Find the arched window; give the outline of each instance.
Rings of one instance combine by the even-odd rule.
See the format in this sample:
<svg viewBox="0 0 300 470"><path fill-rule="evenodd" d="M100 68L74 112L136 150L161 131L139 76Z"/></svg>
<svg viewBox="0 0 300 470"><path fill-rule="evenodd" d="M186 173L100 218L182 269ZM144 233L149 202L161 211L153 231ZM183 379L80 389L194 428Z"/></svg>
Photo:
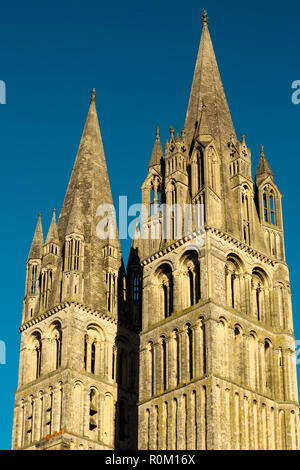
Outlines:
<svg viewBox="0 0 300 470"><path fill-rule="evenodd" d="M180 339L179 334L177 330L174 331L175 337L175 343L176 361L176 385L179 385L180 381Z"/></svg>
<svg viewBox="0 0 300 470"><path fill-rule="evenodd" d="M150 193L150 216L154 215L154 201L155 203L154 188L153 183L151 184Z"/></svg>
<svg viewBox="0 0 300 470"><path fill-rule="evenodd" d="M158 283L159 289L160 300L161 310L163 317L166 318L170 316L173 312L173 282L172 269L168 264L164 264L159 270L157 276Z"/></svg>
<svg viewBox="0 0 300 470"><path fill-rule="evenodd" d="M194 303L194 279L192 271L189 270L188 272L189 280L190 299L190 304L193 305Z"/></svg>
<svg viewBox="0 0 300 470"><path fill-rule="evenodd" d="M242 332L240 328L241 327L236 326L234 330L234 354L236 366L235 370L236 374L236 379L240 382L242 382L243 378L243 370L242 349L243 351L242 343L243 339L242 338Z"/></svg>
<svg viewBox="0 0 300 470"><path fill-rule="evenodd" d="M154 352L153 345L150 341L149 345L150 361L151 385L151 396L155 395L154 394L154 377L155 373L154 360Z"/></svg>
<svg viewBox="0 0 300 470"><path fill-rule="evenodd" d="M270 218L271 224L276 225L275 210L274 199L274 195L273 191L270 191Z"/></svg>
<svg viewBox="0 0 300 470"><path fill-rule="evenodd" d="M264 344L265 364L265 383L266 389L268 393L271 393L272 389L272 350L270 342L267 339Z"/></svg>
<svg viewBox="0 0 300 470"><path fill-rule="evenodd" d="M31 359L30 357L31 362L30 367L31 365L32 373L31 380L34 380L39 378L41 374L42 358L42 343L41 336L39 332L35 332L37 333L34 333L31 339L31 348L30 346Z"/></svg>
<svg viewBox="0 0 300 470"><path fill-rule="evenodd" d="M146 411L146 443L146 447L148 451L150 448L150 424L151 426L150 419L150 412L148 408Z"/></svg>
<svg viewBox="0 0 300 470"><path fill-rule="evenodd" d="M59 323L56 323L52 335L54 346L54 351L55 369L57 369L61 366L62 354L62 332L61 327Z"/></svg>
<svg viewBox="0 0 300 470"><path fill-rule="evenodd" d="M225 269L226 285L226 290L227 302L228 306L234 309L238 309L241 307L242 301L241 295L242 291L242 286L244 279L242 273L242 266L241 262L237 256L231 253L227 258Z"/></svg>
<svg viewBox="0 0 300 470"><path fill-rule="evenodd" d="M93 374L100 375L100 353L101 345L104 341L103 334L99 327L95 325L91 325L88 329L85 337L84 354L84 362L86 371Z"/></svg>
<svg viewBox="0 0 300 470"><path fill-rule="evenodd" d="M106 273L106 288L107 306L107 310L112 313L116 313L117 303L117 280L118 278L116 273L111 271L110 271Z"/></svg>
<svg viewBox="0 0 300 470"><path fill-rule="evenodd" d="M276 209L275 200L275 193L273 189L270 185L266 185L263 189L263 205L264 221L270 223L268 224L277 225Z"/></svg>
<svg viewBox="0 0 300 470"><path fill-rule="evenodd" d="M251 241L250 236L250 195L247 186L244 186L242 194L242 221L243 237L243 241L249 245Z"/></svg>
<svg viewBox="0 0 300 470"><path fill-rule="evenodd" d="M279 397L282 401L283 400L285 399L284 382L284 376L283 359L282 348L280 347L278 351L278 366L279 386Z"/></svg>
<svg viewBox="0 0 300 470"><path fill-rule="evenodd" d="M95 389L91 389L90 392L89 414L89 431L93 431L97 429L98 425L98 401L97 392Z"/></svg>
<svg viewBox="0 0 300 470"><path fill-rule="evenodd" d="M44 269L41 275L41 304L42 308L46 309L48 306L49 299L52 288L53 280L53 274L51 269Z"/></svg>
<svg viewBox="0 0 300 470"><path fill-rule="evenodd" d="M76 271L74 272L80 271L80 265L82 254L82 249L83 245L81 237L72 235L66 238L65 247L65 270L70 271Z"/></svg>
<svg viewBox="0 0 300 470"><path fill-rule="evenodd" d="M166 346L166 342L164 337L161 338L162 356L162 386L164 392L167 388L167 359Z"/></svg>
<svg viewBox="0 0 300 470"><path fill-rule="evenodd" d="M189 251L183 256L182 263L184 276L183 279L184 284L183 289L185 293L186 298L184 307L188 307L197 304L200 300L201 296L200 287L200 266L197 252L193 251Z"/></svg>
<svg viewBox="0 0 300 470"><path fill-rule="evenodd" d="M38 277L38 267L36 263L30 263L28 266L28 289L27 294L30 295L35 295L36 293Z"/></svg>
<svg viewBox="0 0 300 470"><path fill-rule="evenodd" d="M269 320L266 310L266 302L267 286L266 277L262 270L258 268L255 268L252 273L252 307L253 315L260 321L264 321Z"/></svg>
<svg viewBox="0 0 300 470"><path fill-rule="evenodd" d="M189 380L193 380L194 376L194 363L193 344L193 332L189 324L187 327L187 340L188 360L188 364L189 376Z"/></svg>
<svg viewBox="0 0 300 470"><path fill-rule="evenodd" d="M257 342L256 337L254 333L250 333L249 342L249 372L250 376L249 377L250 385L253 390L255 390L256 386L256 380L257 360Z"/></svg>

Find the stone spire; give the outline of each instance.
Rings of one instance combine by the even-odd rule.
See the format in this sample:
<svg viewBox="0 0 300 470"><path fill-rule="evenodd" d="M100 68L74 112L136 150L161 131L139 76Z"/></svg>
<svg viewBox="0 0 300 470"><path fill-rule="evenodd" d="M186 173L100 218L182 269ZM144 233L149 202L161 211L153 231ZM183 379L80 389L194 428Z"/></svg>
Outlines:
<svg viewBox="0 0 300 470"><path fill-rule="evenodd" d="M33 239L28 257L28 261L31 259L38 259L42 257L42 251L44 242L41 218L41 212L39 212L38 219Z"/></svg>
<svg viewBox="0 0 300 470"><path fill-rule="evenodd" d="M160 139L159 127L157 127L156 132L156 138L153 149L149 165L149 168L156 165L160 165L161 160L163 157L163 151Z"/></svg>
<svg viewBox="0 0 300 470"><path fill-rule="evenodd" d="M98 206L105 203L112 204L112 198L105 157L98 119L96 108L96 92L93 88L91 97L89 110L71 176L62 208L58 223L58 229L61 240L64 238L70 218L74 216L73 211L75 196L80 200L85 225L91 237L96 237L96 211Z"/></svg>
<svg viewBox="0 0 300 470"><path fill-rule="evenodd" d="M230 138L235 132L221 79L208 27L208 20L207 13L203 12L202 21L203 26L198 55L195 68L193 80L185 122L186 140L187 144L191 145L201 118L202 108L203 103L205 103L206 109L207 122L211 133L215 140L219 150L225 149Z"/></svg>
<svg viewBox="0 0 300 470"><path fill-rule="evenodd" d="M266 159L264 152L264 147L265 146L261 145L261 150L260 157L256 173L255 179L257 184L269 176L273 179L273 173Z"/></svg>
<svg viewBox="0 0 300 470"><path fill-rule="evenodd" d="M56 210L57 209L53 208L53 212L52 219L47 236L45 244L52 242L59 244L59 240L57 227L56 220Z"/></svg>
<svg viewBox="0 0 300 470"><path fill-rule="evenodd" d="M93 88L90 103L89 110L71 176L58 222L58 231L60 240L64 240L66 235L75 232L83 236L84 240L84 261L83 266L84 286L82 294L82 302L96 309L106 308L106 289L104 272L105 268L105 260L103 256L103 250L107 243L107 239L97 237L96 229L98 224L107 213L107 204L112 208L113 203L103 146L96 108L96 93ZM119 264L121 264L121 249L117 231L113 241L110 237L110 244L115 245ZM102 217L96 214L99 207L103 207Z"/></svg>

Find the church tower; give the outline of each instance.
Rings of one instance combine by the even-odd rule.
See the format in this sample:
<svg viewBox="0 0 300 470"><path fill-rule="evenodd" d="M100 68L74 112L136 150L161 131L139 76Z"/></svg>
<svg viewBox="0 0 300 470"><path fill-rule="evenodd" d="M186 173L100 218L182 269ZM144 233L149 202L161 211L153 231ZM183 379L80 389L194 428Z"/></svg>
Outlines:
<svg viewBox="0 0 300 470"><path fill-rule="evenodd" d="M172 127L163 153L158 130L147 177L142 187L142 201L148 211L137 228L128 267L128 276L132 279L130 301L131 308L141 320L139 363L140 370L139 393L139 449L298 449L300 444L295 356L289 272L285 259L281 202L281 194L274 181L272 172L262 147L254 184L251 174L251 152L247 145L245 135L237 139L219 72L208 28L208 18L205 11L202 18L203 28L184 128L179 136ZM148 231L159 235L153 238L144 236Z"/></svg>
<svg viewBox="0 0 300 470"><path fill-rule="evenodd" d="M130 320L126 300L126 281L118 235L114 236L99 237L97 227L101 219L98 207L111 207L113 203L96 109L96 98L93 90L86 123L58 222L54 211L47 237L44 242L40 213L27 262L26 287L23 308L18 388L16 392L12 444L13 449L135 449L137 437L137 412L136 408L138 376L137 356L138 338L135 325Z"/></svg>

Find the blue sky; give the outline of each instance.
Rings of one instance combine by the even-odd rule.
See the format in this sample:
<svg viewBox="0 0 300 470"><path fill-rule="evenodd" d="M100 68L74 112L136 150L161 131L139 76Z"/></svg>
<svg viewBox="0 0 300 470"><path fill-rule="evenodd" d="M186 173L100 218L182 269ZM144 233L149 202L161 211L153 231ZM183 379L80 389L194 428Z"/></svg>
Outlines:
<svg viewBox="0 0 300 470"><path fill-rule="evenodd" d="M300 32L299 28L300 2L248 1L151 0L144 2L135 0L107 2L86 0L82 1L54 1L2 2L0 21L0 80L5 81L7 89L7 105L0 105L1 206L1 284L2 288L0 338L7 346L7 365L0 365L0 449L10 448L14 393L16 389L19 347L19 328L24 290L25 265L38 213L42 210L44 234L47 233L53 206L61 207L85 120L92 87L97 88L97 106L114 200L120 195L128 195L129 203L139 202L141 185L145 177L155 135L155 126L160 126L163 143L168 136L170 124L179 132L183 125L201 31L201 9L206 8L210 18L210 31L237 134L245 133L248 146L252 149L253 168L257 166L260 144L265 144L265 152L275 176L275 180L284 196L283 203L287 261L290 265L296 340L300 338L300 320L298 314L300 303L300 252L298 248L298 180L300 148L299 130L300 107L291 103L292 81L300 80L299 47ZM122 241L124 257L127 261L130 241Z"/></svg>

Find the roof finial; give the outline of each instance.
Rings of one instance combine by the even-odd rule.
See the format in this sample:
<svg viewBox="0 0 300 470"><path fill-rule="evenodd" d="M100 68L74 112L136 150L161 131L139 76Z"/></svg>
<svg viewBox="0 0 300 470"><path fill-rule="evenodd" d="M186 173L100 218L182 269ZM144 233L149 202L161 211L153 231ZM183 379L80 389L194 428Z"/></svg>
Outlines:
<svg viewBox="0 0 300 470"><path fill-rule="evenodd" d="M208 25L208 18L209 20L206 10L203 10L203 14L201 20L202 18L202 23L203 27Z"/></svg>
<svg viewBox="0 0 300 470"><path fill-rule="evenodd" d="M171 140L174 139L174 131L175 133L174 127L170 126L170 134Z"/></svg>
<svg viewBox="0 0 300 470"><path fill-rule="evenodd" d="M156 127L156 140L160 140L160 131L159 127Z"/></svg>
<svg viewBox="0 0 300 470"><path fill-rule="evenodd" d="M96 89L94 88L92 89L91 98L91 102L96 102Z"/></svg>

